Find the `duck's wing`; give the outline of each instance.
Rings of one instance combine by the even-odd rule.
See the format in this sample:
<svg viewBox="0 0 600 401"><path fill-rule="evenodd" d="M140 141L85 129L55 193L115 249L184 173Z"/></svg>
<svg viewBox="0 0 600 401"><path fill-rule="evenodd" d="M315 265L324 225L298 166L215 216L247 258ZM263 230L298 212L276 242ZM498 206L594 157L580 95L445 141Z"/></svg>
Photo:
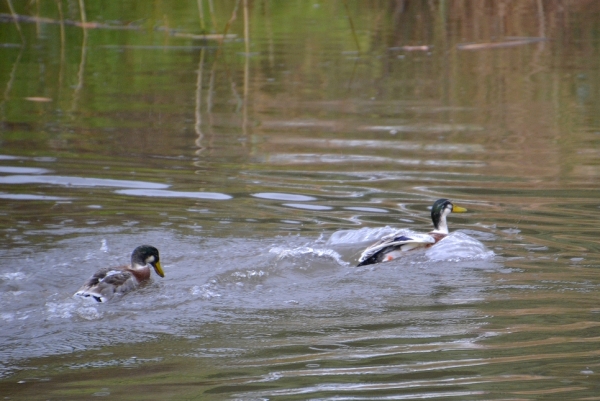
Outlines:
<svg viewBox="0 0 600 401"><path fill-rule="evenodd" d="M105 302L112 298L116 292L126 292L136 287L137 281L132 272L121 268L106 268L97 271L75 294L76 296L93 299L98 302Z"/></svg>
<svg viewBox="0 0 600 401"><path fill-rule="evenodd" d="M398 251L401 252L407 251L412 249L433 244L436 242L435 238L427 234L399 234L395 233L386 236L364 250L360 257L358 266L362 266L375 263L378 263L384 260L389 253Z"/></svg>

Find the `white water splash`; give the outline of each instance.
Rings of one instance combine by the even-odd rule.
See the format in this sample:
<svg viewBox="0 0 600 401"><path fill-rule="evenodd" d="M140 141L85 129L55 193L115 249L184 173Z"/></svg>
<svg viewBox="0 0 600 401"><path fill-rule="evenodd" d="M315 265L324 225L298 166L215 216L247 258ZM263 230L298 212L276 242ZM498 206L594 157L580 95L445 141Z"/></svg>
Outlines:
<svg viewBox="0 0 600 401"><path fill-rule="evenodd" d="M374 242L378 240L382 237L400 231L386 225L385 227L373 228L364 227L357 230L342 230L334 232L330 237L326 244L327 246L340 245L348 245L366 242Z"/></svg>
<svg viewBox="0 0 600 401"><path fill-rule="evenodd" d="M76 313L80 318L87 320L98 320L102 318L103 314L94 307L90 306L88 307L81 307L77 308Z"/></svg>
<svg viewBox="0 0 600 401"><path fill-rule="evenodd" d="M276 254L278 260L293 258L291 259L310 257L329 259L334 261L338 264L342 266L348 265L348 262L343 261L339 253L331 249L320 249L307 246L303 246L291 249L280 247L274 247L268 250L272 253Z"/></svg>
<svg viewBox="0 0 600 401"><path fill-rule="evenodd" d="M217 297L221 297L221 294L215 291L215 283L213 279L211 282L200 286L199 285L195 285L189 290L192 295L205 300L209 300Z"/></svg>
<svg viewBox="0 0 600 401"><path fill-rule="evenodd" d="M432 247L427 249L426 254L427 258L432 261L453 261L455 262L469 260L487 260L493 258L495 255L493 251L487 249L483 243L462 232L453 232Z"/></svg>
<svg viewBox="0 0 600 401"><path fill-rule="evenodd" d="M103 318L103 313L93 306L80 306L79 302L72 302L69 301L65 302L48 302L45 304L46 308L46 319L71 319L76 316L85 320L97 320Z"/></svg>
<svg viewBox="0 0 600 401"><path fill-rule="evenodd" d="M72 303L67 303L47 302L45 306L46 306L46 317L49 319L53 319L57 318L64 319L68 319L72 318L76 305Z"/></svg>
<svg viewBox="0 0 600 401"><path fill-rule="evenodd" d="M9 280L22 280L26 278L27 277L24 273L20 272L16 272L12 273L8 273L0 274L0 279Z"/></svg>

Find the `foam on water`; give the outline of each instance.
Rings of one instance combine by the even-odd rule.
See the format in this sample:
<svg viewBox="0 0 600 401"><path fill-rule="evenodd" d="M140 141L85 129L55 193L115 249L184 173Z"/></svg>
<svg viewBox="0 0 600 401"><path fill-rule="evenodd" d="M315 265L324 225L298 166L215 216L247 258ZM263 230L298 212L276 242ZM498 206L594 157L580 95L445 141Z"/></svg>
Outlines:
<svg viewBox="0 0 600 401"><path fill-rule="evenodd" d="M278 260L285 259L319 258L333 260L341 266L347 266L348 262L343 261L339 253L331 249L321 249L308 246L303 246L290 249L282 247L274 247L268 250L271 253L276 254Z"/></svg>
<svg viewBox="0 0 600 401"><path fill-rule="evenodd" d="M388 226L383 227L373 228L364 227L357 230L342 230L334 232L330 237L326 244L329 246L340 245L349 245L367 242L374 242L378 240L382 237L391 233L403 231L404 230L398 230ZM405 231L409 232L411 231L407 230Z"/></svg>
<svg viewBox="0 0 600 401"><path fill-rule="evenodd" d="M27 277L24 273L20 272L8 272L10 273L6 273L0 274L0 280L22 280L26 278Z"/></svg>
<svg viewBox="0 0 600 401"><path fill-rule="evenodd" d="M427 249L426 254L429 260L436 261L444 260L457 262L465 260L486 260L494 257L494 252L486 248L484 244L464 233L459 232L453 232L433 246Z"/></svg>

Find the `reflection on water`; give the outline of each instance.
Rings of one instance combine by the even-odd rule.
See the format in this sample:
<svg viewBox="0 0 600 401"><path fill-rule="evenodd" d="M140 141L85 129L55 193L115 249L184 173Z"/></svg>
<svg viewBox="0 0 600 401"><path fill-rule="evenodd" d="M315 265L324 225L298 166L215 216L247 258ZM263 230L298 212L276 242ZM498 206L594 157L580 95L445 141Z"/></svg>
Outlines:
<svg viewBox="0 0 600 401"><path fill-rule="evenodd" d="M258 198L275 200L296 201L313 201L317 199L314 197L308 196L295 194L275 193L257 193L252 195Z"/></svg>
<svg viewBox="0 0 600 401"><path fill-rule="evenodd" d="M159 190L137 189L127 189L116 191L117 194L122 194L127 195L149 197L168 197L191 198L221 200L231 199L231 196L223 194L210 192L193 192L173 191Z"/></svg>
<svg viewBox="0 0 600 401"><path fill-rule="evenodd" d="M98 5L87 2L12 2L16 10L0 10L0 154L0 394L9 399L82 399L91 395L127 399L449 399L537 399L556 395L593 400L598 390L599 265L597 240L599 123L597 73L597 2L274 2L197 2L170 4L129 1ZM72 298L73 293L96 268L127 263L132 248L145 242L159 247L166 276L103 306ZM428 205L442 196L461 202L470 212L448 218L451 234L433 247L391 262L356 268L363 247L394 231L427 232L431 227Z"/></svg>
<svg viewBox="0 0 600 401"><path fill-rule="evenodd" d="M81 177L69 177L45 175L44 176L32 175L10 175L0 177L0 184L44 184L51 185L74 186L85 186L121 187L148 188L154 188L159 189L168 187L168 185L127 180L116 180Z"/></svg>

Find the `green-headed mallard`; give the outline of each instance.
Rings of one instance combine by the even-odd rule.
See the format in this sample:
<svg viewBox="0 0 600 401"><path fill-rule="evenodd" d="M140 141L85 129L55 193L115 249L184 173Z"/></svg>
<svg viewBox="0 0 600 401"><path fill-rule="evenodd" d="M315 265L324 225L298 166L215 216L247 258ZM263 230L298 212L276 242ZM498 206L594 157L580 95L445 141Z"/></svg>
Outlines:
<svg viewBox="0 0 600 401"><path fill-rule="evenodd" d="M424 247L430 247L449 234L446 218L451 212L458 213L467 212L465 208L455 205L447 199L439 199L433 204L431 212L431 218L434 226L434 230L427 234L410 234L410 235L395 233L385 236L375 243L364 250L360 257L358 266L362 266L392 260L402 255L402 253L413 249Z"/></svg>

